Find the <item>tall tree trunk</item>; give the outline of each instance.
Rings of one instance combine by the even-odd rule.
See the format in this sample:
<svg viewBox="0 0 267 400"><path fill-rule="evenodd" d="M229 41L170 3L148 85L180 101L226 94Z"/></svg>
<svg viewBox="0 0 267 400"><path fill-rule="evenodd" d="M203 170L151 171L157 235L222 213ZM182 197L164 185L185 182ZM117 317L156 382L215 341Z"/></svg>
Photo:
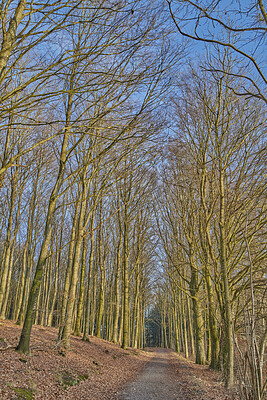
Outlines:
<svg viewBox="0 0 267 400"><path fill-rule="evenodd" d="M178 354L180 352L179 335L178 323L178 319L177 300L177 289L175 285L171 281L171 285L172 303L172 308L173 318L174 332L175 346L175 350Z"/></svg>
<svg viewBox="0 0 267 400"><path fill-rule="evenodd" d="M191 312L191 307L190 300L189 296L187 296L186 303L187 307L188 321L188 325L190 341L191 353L194 357L195 353L195 350L194 335L192 323Z"/></svg>
<svg viewBox="0 0 267 400"><path fill-rule="evenodd" d="M16 300L13 315L13 319L18 322L18 318L22 303L24 295L26 282L26 275L27 255L28 247L26 241L23 252L22 263L21 272L19 278L17 287Z"/></svg>
<svg viewBox="0 0 267 400"><path fill-rule="evenodd" d="M96 305L96 299L97 285L97 281L98 269L96 263L94 263L94 272L92 289L91 298L91 302L90 325L90 332L91 336L93 336L95 331L95 323Z"/></svg>
<svg viewBox="0 0 267 400"><path fill-rule="evenodd" d="M21 285L21 289L19 293L17 306L17 310L15 318L18 324L22 324L24 320L24 315L26 304L28 297L29 288L31 277L32 266L33 262L32 258L32 254L34 254L34 249L32 249L33 236L34 220L37 192L40 173L40 168L38 168L36 178L34 183L33 192L30 202L29 211L27 231L27 237L24 250L23 257L22 275L20 281Z"/></svg>
<svg viewBox="0 0 267 400"><path fill-rule="evenodd" d="M69 294L70 283L73 263L74 258L75 244L76 234L79 215L80 204L82 193L79 187L79 192L78 197L76 202L74 215L72 228L69 248L68 255L68 259L63 291L62 301L60 313L59 324L58 341L62 341L62 336L65 324L66 312Z"/></svg>
<svg viewBox="0 0 267 400"><path fill-rule="evenodd" d="M84 236L83 241L83 246L81 263L80 284L79 297L77 309L77 314L74 332L74 335L79 336L81 336L81 323L82 313L84 305L84 299L85 281L84 283L85 276L86 258L87 246L86 239Z"/></svg>
<svg viewBox="0 0 267 400"><path fill-rule="evenodd" d="M121 291L121 301L120 312L119 327L118 340L118 344L122 345L123 335L123 317L124 301L124 297L123 288ZM121 282L123 286L123 268L122 270L122 277Z"/></svg>
<svg viewBox="0 0 267 400"><path fill-rule="evenodd" d="M49 303L51 288L52 268L52 255L50 255L50 259L48 261L47 273L46 274L45 280L44 297L44 301L42 307L42 316L41 325L45 326L47 325L47 321L49 310Z"/></svg>
<svg viewBox="0 0 267 400"><path fill-rule="evenodd" d="M219 225L220 239L220 265L222 274L223 286L223 292L222 294L224 306L224 336L225 334L223 349L224 372L226 387L229 388L233 386L234 380L234 357L233 334L233 330L232 313L230 293L226 252L225 222L225 205L224 182L224 174L222 166L220 169L220 218Z"/></svg>
<svg viewBox="0 0 267 400"><path fill-rule="evenodd" d="M19 228L20 213L22 196L22 191L21 189L19 196L15 220L15 226L13 235L13 239L10 244L11 248L10 254L9 257L9 263L7 279L2 307L0 318L5 320L6 315L6 311L10 290L10 286L13 269L13 264L14 252L16 245L16 238ZM16 178L15 176L15 180L16 182Z"/></svg>
<svg viewBox="0 0 267 400"><path fill-rule="evenodd" d="M61 259L61 248L62 244L64 227L65 215L65 211L64 208L62 213L61 220L61 226L60 230L59 243L56 242L56 254L55 271L54 286L54 290L52 296L51 305L48 317L47 324L48 326L52 326L55 306L58 292L58 284L60 267Z"/></svg>
<svg viewBox="0 0 267 400"><path fill-rule="evenodd" d="M122 234L121 230L120 230L118 246L117 245L116 258L116 267L115 288L115 306L114 315L113 328L113 332L112 339L113 343L117 343L118 341L118 324L119 320L120 304L120 282L121 262L121 255L120 257L121 252Z"/></svg>
<svg viewBox="0 0 267 400"><path fill-rule="evenodd" d="M100 267L100 277L99 294L98 307L98 311L96 321L96 331L95 333L97 337L101 337L102 317L103 317L104 305L104 301L105 281L105 265L101 264Z"/></svg>
<svg viewBox="0 0 267 400"><path fill-rule="evenodd" d="M206 203L207 190L206 189L207 182L206 159L207 155L205 150L203 157L204 162L201 171L200 193L201 201L204 217L204 232L200 231L200 236L203 250L204 254L204 275L205 279L208 298L209 316L208 315L209 323L209 335L211 347L210 352L211 358L210 363L210 367L214 369L219 370L220 368L219 357L219 352L220 348L219 344L219 340L217 332L217 327L215 315L214 298L211 277L211 269L209 261L211 257L214 266L217 262L214 255L211 242L210 231L210 219L211 215ZM200 227L203 224L199 223Z"/></svg>
<svg viewBox="0 0 267 400"><path fill-rule="evenodd" d="M83 335L83 340L87 340L89 332L90 313L91 309L90 304L91 306L91 302L92 274L93 267L94 253L95 231L94 232L95 215L95 211L93 210L91 217L90 225L91 239L91 243L89 261L88 273L87 294L86 302L85 321Z"/></svg>
<svg viewBox="0 0 267 400"><path fill-rule="evenodd" d="M55 306L58 290L58 280L60 264L60 251L58 248L58 252L56 260L55 269L54 287L54 291L53 291L50 309L47 319L47 326L52 326L53 322L53 318Z"/></svg>
<svg viewBox="0 0 267 400"><path fill-rule="evenodd" d="M187 324L186 305L186 295L182 293L181 292L181 297L182 301L181 305L182 315L181 314L182 320L183 329L184 343L184 350L185 356L187 359L189 355L188 348L188 341L187 328Z"/></svg>
<svg viewBox="0 0 267 400"><path fill-rule="evenodd" d="M208 298L208 316L209 328L211 351L211 356L210 367L216 370L220 370L219 356L220 348L219 344L219 340L217 332L217 327L215 315L214 297L212 287L210 275L210 271L205 270L205 276Z"/></svg>
<svg viewBox="0 0 267 400"><path fill-rule="evenodd" d="M129 264L129 247L128 228L129 230L128 223L127 207L125 204L124 227L124 232L123 255L123 297L124 301L123 316L123 325L122 348L126 349L128 345L129 335L129 278L128 274Z"/></svg>
<svg viewBox="0 0 267 400"><path fill-rule="evenodd" d="M82 195L82 199L80 207L80 211L77 229L77 235L75 249L75 253L73 261L72 273L69 292L69 297L66 312L66 320L64 328L62 334L62 344L67 350L70 346L70 338L75 301L76 295L76 290L79 278L79 271L81 251L83 239L84 229L84 224L86 207L87 185L83 179L82 187L83 185Z"/></svg>
<svg viewBox="0 0 267 400"><path fill-rule="evenodd" d="M5 319L6 317L6 315L8 300L10 292L11 280L13 267L14 251L15 246L13 244L10 256L10 265L7 280L5 297L4 298L4 303L3 301L2 307L0 319Z"/></svg>
<svg viewBox="0 0 267 400"><path fill-rule="evenodd" d="M199 295L198 280L198 273L194 267L191 261L191 270L190 291L192 299L193 309L193 313L195 333L195 337L196 359L196 363L199 364L204 365L206 361L205 355L204 334L204 323L202 313L202 309L200 305Z"/></svg>
<svg viewBox="0 0 267 400"><path fill-rule="evenodd" d="M131 337L132 341L132 346L136 348L137 346L138 325L139 315L139 307L140 287L140 271L139 260L137 260L136 267L135 288L135 292L133 304L133 308L132 329Z"/></svg>
<svg viewBox="0 0 267 400"><path fill-rule="evenodd" d="M8 220L7 233L5 243L4 255L3 259L2 268L2 273L0 287L0 310L1 310L4 299L5 294L8 275L8 273L10 266L10 262L12 243L11 236L12 230L13 216L15 204L15 194L16 196L15 187L15 182L13 177L11 185L11 192L10 203Z"/></svg>

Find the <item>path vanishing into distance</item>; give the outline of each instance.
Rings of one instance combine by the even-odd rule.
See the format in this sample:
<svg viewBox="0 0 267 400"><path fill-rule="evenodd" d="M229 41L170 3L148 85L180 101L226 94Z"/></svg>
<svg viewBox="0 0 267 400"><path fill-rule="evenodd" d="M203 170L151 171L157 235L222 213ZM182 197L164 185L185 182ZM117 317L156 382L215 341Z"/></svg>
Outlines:
<svg viewBox="0 0 267 400"><path fill-rule="evenodd" d="M189 370L190 368L179 362L178 358L175 357L173 352L163 349L158 349L155 353L155 355L135 381L125 387L123 391L118 395L118 400L180 400L189 399L191 395L187 392L188 383L190 383L190 388L193 382L195 394L196 390L193 377ZM175 367L183 370L183 376L175 376ZM203 395L206 391L198 387L197 390L199 395ZM185 377L189 378L189 382L185 381ZM184 369L188 369L185 374Z"/></svg>

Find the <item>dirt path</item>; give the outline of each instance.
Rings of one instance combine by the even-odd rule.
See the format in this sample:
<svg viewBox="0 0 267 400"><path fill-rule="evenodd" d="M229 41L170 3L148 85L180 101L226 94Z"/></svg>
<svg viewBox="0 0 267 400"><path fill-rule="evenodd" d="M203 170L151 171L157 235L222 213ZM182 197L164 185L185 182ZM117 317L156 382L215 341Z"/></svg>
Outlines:
<svg viewBox="0 0 267 400"><path fill-rule="evenodd" d="M236 398L224 390L222 382L218 373L211 370L206 366L199 366L169 350L158 349L154 353L154 357L147 364L143 371L137 377L135 381L125 387L123 391L118 394L117 400L230 400Z"/></svg>
<svg viewBox="0 0 267 400"><path fill-rule="evenodd" d="M157 400L155 399L164 400L172 400L183 399L177 395L177 384L170 374L170 352L162 350L160 350L155 353L155 357L149 362L143 371L135 381L125 388L125 390L118 395L118 400Z"/></svg>

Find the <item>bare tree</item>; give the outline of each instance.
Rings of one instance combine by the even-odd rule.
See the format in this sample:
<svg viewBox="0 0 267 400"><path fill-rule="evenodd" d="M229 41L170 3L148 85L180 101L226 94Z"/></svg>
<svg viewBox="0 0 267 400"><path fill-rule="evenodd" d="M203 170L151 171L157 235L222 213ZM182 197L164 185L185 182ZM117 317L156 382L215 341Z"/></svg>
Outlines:
<svg viewBox="0 0 267 400"><path fill-rule="evenodd" d="M266 38L267 22L267 14L262 0L252 0L246 3L238 0L232 1L227 4L223 4L215 0L208 0L200 3L195 1L187 0L166 0L171 17L179 33L184 37L199 43L210 45L219 48L224 48L228 50L235 62L235 66L230 70L225 69L223 64L214 66L212 62L204 68L210 71L215 71L228 74L242 79L242 85L237 88L229 83L232 90L237 94L248 98L255 97L267 102L266 93L267 80L264 68L264 42Z"/></svg>

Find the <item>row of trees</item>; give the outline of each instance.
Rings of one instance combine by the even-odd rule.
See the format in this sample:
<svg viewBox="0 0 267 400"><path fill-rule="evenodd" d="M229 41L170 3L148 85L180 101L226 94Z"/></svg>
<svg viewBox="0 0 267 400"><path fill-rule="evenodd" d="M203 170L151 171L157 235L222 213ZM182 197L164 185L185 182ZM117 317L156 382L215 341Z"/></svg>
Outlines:
<svg viewBox="0 0 267 400"><path fill-rule="evenodd" d="M150 181L150 173L145 166L149 147L145 141L154 137L162 122L155 111L156 104L167 89L165 75L177 55L169 52L168 32L158 32L161 8L148 2L114 1L49 1L39 4L26 1L2 2L2 45L0 53L1 79L1 170L1 274L0 299L1 317L14 319L24 325L17 350L28 353L32 323L59 325L59 343L68 349L72 328L86 339L89 332L122 343L122 347L143 345L144 308L146 300L147 271L151 256L148 185Z"/></svg>
<svg viewBox="0 0 267 400"><path fill-rule="evenodd" d="M69 349L71 331L87 340L93 334L126 346L142 347L146 343L170 347L196 357L196 362L223 370L227 387L233 386L235 368L244 386L240 393L262 399L264 391L263 360L267 332L265 319L265 251L266 197L264 135L266 120L263 107L266 101L265 88L266 81L260 51L266 28L266 14L262 1L252 1L250 9L239 2L231 2L225 12L215 0L201 5L190 0L152 1L49 1L39 4L21 0L17 2L2 1L0 8L2 20L0 59L0 249L0 318L10 318L23 325L18 350L27 354L30 350L30 336L33 323L58 327L58 345ZM178 71L179 64L189 47L188 40L213 45L205 60ZM170 28L170 24L186 41L181 45Z"/></svg>
<svg viewBox="0 0 267 400"><path fill-rule="evenodd" d="M249 335L249 348L255 350L250 361L256 368L254 379L258 382L258 392L254 394L255 398L261 398L264 389L263 374L263 363L266 334L265 312L266 308L265 262L266 248L264 237L266 233L266 184L264 171L266 167L266 156L264 139L266 118L258 101L254 100L249 103L236 96L230 88L239 83L228 74L198 74L192 68L191 79L187 78L182 87L184 95L180 101L173 100L176 123L176 133L163 150L163 161L160 169L161 181L156 200L156 215L160 245L158 253L164 267L166 278L159 291L157 309L165 326L160 336L165 346L175 344L177 350L183 349L186 355L195 354L197 363L205 364L208 360L212 368L222 368L228 388L234 384L234 348L243 350L244 340ZM226 51L223 55L224 61L228 60ZM230 65L225 65L225 70L230 71Z"/></svg>
<svg viewBox="0 0 267 400"><path fill-rule="evenodd" d="M264 354L267 335L266 322L266 246L264 238L266 233L266 182L264 175L266 164L266 145L265 141L266 117L264 106L266 102L266 76L264 66L264 42L266 34L267 15L263 2L259 0L246 2L233 1L226 5L216 1L167 0L168 9L173 23L180 36L208 50L208 58L193 66L173 98L172 116L176 118L175 133L167 146L163 148L162 165L160 169L162 197L158 192L155 205L159 242L158 255L162 263L165 277L157 291L156 303L150 314L155 341L165 346L175 346L178 351L182 349L187 357L190 351L199 363L209 362L211 367L223 369L226 386L231 388L236 373L240 384L240 395L241 399L264 398L266 389L266 378L264 371Z"/></svg>
<svg viewBox="0 0 267 400"><path fill-rule="evenodd" d="M58 343L68 349L71 331L87 340L89 334L103 337L125 346L143 347L144 311L148 297L150 266L153 255L153 249L150 236L151 224L149 220L151 212L148 187L152 179L140 158L132 149L120 149L120 157L124 153L123 164L116 155L105 157L104 167L100 158L87 169L61 198L54 216L51 239L37 298L33 311L33 323L59 327ZM10 235L4 243L2 264L4 277L1 282L1 318L10 318L20 323L24 322L29 300L30 289L40 247L45 219L43 210L47 208L49 183L54 177L51 171L47 171L51 165L51 160L44 157L42 164L37 165L34 160L28 170L32 172L38 168L31 181L27 180L27 187L18 184L14 197L14 207L9 210ZM83 162L88 153L86 147L75 155ZM7 196L5 207L10 207Z"/></svg>

